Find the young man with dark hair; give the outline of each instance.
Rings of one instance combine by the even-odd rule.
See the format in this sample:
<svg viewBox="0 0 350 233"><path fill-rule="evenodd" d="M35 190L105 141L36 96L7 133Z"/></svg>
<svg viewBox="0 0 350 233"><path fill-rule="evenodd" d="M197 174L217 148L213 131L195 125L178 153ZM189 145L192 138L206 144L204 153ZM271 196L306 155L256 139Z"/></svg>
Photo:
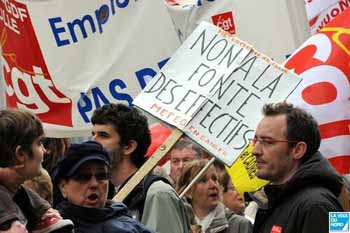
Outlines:
<svg viewBox="0 0 350 233"><path fill-rule="evenodd" d="M337 198L341 192L342 186L342 179L331 166L329 163L318 151L320 144L320 133L317 123L312 116L301 109L286 103L278 103L264 105L263 112L264 116L257 127L253 141L254 146L253 153L256 157L258 170L257 175L260 178L270 180L270 184L266 186L264 190L268 199L268 205L260 207L257 213L254 225L254 233L267 233L274 232L293 233L297 232L320 233L325 233L329 231L328 224L329 212L334 212L343 211L342 207Z"/></svg>
<svg viewBox="0 0 350 233"><path fill-rule="evenodd" d="M9 232L27 232L27 230L40 233L49 232L71 232L73 225L71 221L67 220L62 220L58 212L50 208L50 205L43 199L23 186L24 181L31 179L41 174L41 165L45 150L41 143L44 133L41 122L33 115L27 111L15 109L0 111L0 231Z"/></svg>
<svg viewBox="0 0 350 233"><path fill-rule="evenodd" d="M110 104L97 109L92 116L91 121L93 125L92 134L94 140L102 144L110 154L112 162L111 169L111 180L118 192L122 187L143 164L146 160L145 155L149 146L151 141L150 134L146 117L140 113L137 109L120 104ZM149 228L155 232L164 233L187 233L189 228L183 204L172 187L165 178L149 174L141 182L126 198L123 202L131 209L131 214Z"/></svg>

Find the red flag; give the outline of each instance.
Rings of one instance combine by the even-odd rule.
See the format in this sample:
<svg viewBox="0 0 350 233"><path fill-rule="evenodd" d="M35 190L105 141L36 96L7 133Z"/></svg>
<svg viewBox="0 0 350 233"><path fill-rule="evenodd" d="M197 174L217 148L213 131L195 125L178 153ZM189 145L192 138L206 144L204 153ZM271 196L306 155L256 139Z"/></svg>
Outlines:
<svg viewBox="0 0 350 233"><path fill-rule="evenodd" d="M342 174L350 172L350 77L350 9L347 9L313 36L308 39L285 63L285 67L293 70L303 78L303 81L299 88L287 100L307 110L317 119L320 127L322 141L320 150L325 157L327 157L334 167Z"/></svg>

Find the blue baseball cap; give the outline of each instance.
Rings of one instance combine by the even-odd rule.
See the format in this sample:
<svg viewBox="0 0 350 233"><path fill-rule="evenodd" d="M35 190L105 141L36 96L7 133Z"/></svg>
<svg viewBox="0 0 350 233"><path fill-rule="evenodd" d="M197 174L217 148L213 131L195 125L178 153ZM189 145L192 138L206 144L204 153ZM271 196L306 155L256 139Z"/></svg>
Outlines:
<svg viewBox="0 0 350 233"><path fill-rule="evenodd" d="M110 157L107 151L103 147L102 145L96 142L92 141L87 141L80 144L71 144L69 148L61 158L53 172L52 179L54 183L58 182L62 179L66 179L70 177L75 174L82 165L90 161L98 161L103 163L108 166L110 166Z"/></svg>

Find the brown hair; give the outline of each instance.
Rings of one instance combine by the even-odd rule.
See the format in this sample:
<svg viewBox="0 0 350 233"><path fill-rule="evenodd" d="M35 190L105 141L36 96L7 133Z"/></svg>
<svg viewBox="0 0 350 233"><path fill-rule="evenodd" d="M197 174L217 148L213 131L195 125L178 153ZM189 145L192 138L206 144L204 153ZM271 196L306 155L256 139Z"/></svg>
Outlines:
<svg viewBox="0 0 350 233"><path fill-rule="evenodd" d="M222 173L219 179L219 181L220 185L223 187L223 191L225 194L228 190L228 187L231 181L231 178L229 174L226 171Z"/></svg>
<svg viewBox="0 0 350 233"><path fill-rule="evenodd" d="M189 184L194 178L205 166L208 162L207 160L201 159L197 159L199 160L194 160L185 165L183 171L179 177L178 178L177 186L176 189L178 193L181 193Z"/></svg>
<svg viewBox="0 0 350 233"><path fill-rule="evenodd" d="M7 167L15 165L15 155L16 147L20 146L32 157L31 145L36 139L44 134L43 126L38 118L34 115L27 111L18 109L8 109L0 111L0 167Z"/></svg>
<svg viewBox="0 0 350 233"><path fill-rule="evenodd" d="M46 150L45 157L44 155L43 167L51 174L53 170L56 166L60 157L65 153L69 146L71 141L69 138L44 138L43 143L44 146Z"/></svg>

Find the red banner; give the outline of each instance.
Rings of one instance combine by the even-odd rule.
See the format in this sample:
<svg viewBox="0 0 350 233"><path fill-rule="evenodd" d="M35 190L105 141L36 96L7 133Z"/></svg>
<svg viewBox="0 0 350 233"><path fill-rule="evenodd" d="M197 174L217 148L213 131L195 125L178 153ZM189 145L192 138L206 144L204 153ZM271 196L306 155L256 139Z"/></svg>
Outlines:
<svg viewBox="0 0 350 233"><path fill-rule="evenodd" d="M6 93L6 103L8 107L23 108L35 113L43 122L53 124L68 126L72 126L71 116L72 112L72 104L71 100L58 91L51 78L43 57L26 5L15 1L0 1L0 31L1 39L3 72L4 76Z"/></svg>
<svg viewBox="0 0 350 233"><path fill-rule="evenodd" d="M286 63L285 67L293 70L303 78L302 86L287 100L309 111L318 121L320 128L322 140L320 149L324 156L328 158L334 167L342 174L350 172L350 134L349 130L350 118L350 104L349 100L350 88L350 9L347 9L308 40L296 51Z"/></svg>

